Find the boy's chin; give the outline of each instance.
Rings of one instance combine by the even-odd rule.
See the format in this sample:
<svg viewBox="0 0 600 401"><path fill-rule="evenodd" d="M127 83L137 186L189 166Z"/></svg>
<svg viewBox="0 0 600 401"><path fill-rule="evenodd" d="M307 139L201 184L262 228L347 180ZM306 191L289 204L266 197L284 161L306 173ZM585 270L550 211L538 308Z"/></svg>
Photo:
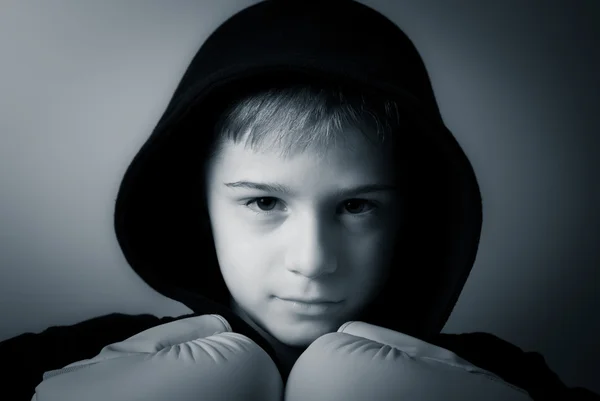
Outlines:
<svg viewBox="0 0 600 401"><path fill-rule="evenodd" d="M279 325L269 328L270 334L280 342L290 347L303 348L307 347L314 341L321 336L332 332L336 332L340 325L332 324L319 324L306 322L304 323L289 325Z"/></svg>

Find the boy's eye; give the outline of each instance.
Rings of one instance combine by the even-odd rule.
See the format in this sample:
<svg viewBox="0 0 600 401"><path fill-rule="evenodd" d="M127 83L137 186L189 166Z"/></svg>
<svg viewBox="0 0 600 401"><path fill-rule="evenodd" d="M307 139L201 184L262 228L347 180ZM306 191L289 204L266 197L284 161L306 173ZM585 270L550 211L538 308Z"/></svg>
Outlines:
<svg viewBox="0 0 600 401"><path fill-rule="evenodd" d="M266 197L262 198L259 198L255 200L255 202L258 208L264 211L268 211L273 209L278 201L274 198Z"/></svg>
<svg viewBox="0 0 600 401"><path fill-rule="evenodd" d="M351 214L360 214L365 213L371 211L375 207L372 202L362 199L351 199L346 201L342 205L343 209L347 212Z"/></svg>
<svg viewBox="0 0 600 401"><path fill-rule="evenodd" d="M273 211L276 207L280 201L276 198L272 197L261 197L259 198L254 198L245 203L245 206L257 213L269 213ZM285 206L283 206L283 210L286 210Z"/></svg>

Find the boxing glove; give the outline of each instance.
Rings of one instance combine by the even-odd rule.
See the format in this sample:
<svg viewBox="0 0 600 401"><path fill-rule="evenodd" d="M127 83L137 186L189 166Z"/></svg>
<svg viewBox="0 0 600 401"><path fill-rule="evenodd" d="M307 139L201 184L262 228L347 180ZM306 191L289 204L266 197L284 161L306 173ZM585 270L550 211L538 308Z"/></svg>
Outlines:
<svg viewBox="0 0 600 401"><path fill-rule="evenodd" d="M285 390L285 401L307 401L311 400L330 401L386 400L403 401L531 401L527 392L505 382L494 374L479 368L462 359L452 352L398 332L362 322L347 322L335 333L326 334L315 340L296 361L289 375Z"/></svg>
<svg viewBox="0 0 600 401"><path fill-rule="evenodd" d="M62 369L45 373L43 381L37 387L32 401L131 401L135 400L156 401L186 401L251 400L280 401L283 390L283 383L276 366L266 352L246 336L232 332L229 323L220 315L201 315L172 322L149 329L118 343L107 346L94 358L71 364Z"/></svg>

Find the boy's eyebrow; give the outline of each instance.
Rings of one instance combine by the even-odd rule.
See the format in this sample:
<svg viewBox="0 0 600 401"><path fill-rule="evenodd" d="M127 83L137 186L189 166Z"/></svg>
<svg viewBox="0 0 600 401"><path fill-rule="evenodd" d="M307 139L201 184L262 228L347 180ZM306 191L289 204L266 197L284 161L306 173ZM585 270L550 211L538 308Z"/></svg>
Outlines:
<svg viewBox="0 0 600 401"><path fill-rule="evenodd" d="M249 189L272 193L279 193L289 195L293 195L294 191L287 186L277 183L263 183L247 181L235 181L237 182L225 183L223 184L230 188L240 188ZM339 197L348 196L354 196L360 194L385 191L394 191L398 189L395 185L383 184L367 184L354 187L336 190L334 195Z"/></svg>

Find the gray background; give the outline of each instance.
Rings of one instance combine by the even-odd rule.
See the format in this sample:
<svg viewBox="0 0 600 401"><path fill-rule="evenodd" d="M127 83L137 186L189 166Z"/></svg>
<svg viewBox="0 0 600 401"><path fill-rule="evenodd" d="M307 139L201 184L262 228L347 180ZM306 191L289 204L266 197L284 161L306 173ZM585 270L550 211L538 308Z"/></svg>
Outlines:
<svg viewBox="0 0 600 401"><path fill-rule="evenodd" d="M568 384L584 386L599 392L600 362L599 262L600 212L598 137L600 12L599 1L412 1L364 0L399 24L417 45L429 70L444 118L470 158L479 177L484 203L484 224L479 254L473 271L444 332L485 331L493 333L525 349L543 353L550 367ZM0 17L0 339L58 324L71 324L98 315L113 312L178 315L189 309L152 291L128 267L118 247L112 228L113 205L120 177L162 113L182 73L204 39L229 15L256 1L242 0L174 1L142 0L1 0Z"/></svg>

